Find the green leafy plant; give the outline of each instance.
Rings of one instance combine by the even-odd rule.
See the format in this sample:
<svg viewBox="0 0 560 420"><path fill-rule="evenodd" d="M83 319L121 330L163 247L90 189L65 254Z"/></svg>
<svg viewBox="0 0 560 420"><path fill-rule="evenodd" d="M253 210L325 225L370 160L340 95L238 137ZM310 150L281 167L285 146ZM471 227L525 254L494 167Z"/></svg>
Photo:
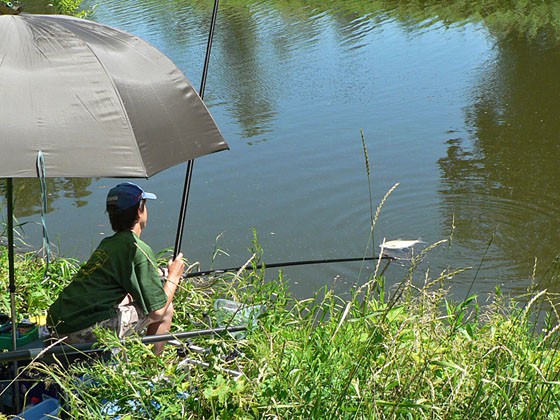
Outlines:
<svg viewBox="0 0 560 420"><path fill-rule="evenodd" d="M53 0L52 4L53 4L55 11L59 14L70 15L83 18L87 17L93 11L89 10L81 10L80 8L83 0Z"/></svg>

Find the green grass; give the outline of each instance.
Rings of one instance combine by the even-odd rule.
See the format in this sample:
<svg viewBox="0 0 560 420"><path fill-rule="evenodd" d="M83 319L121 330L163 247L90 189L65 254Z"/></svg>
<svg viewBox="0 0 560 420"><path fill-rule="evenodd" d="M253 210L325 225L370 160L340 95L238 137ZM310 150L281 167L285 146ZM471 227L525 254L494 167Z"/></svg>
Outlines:
<svg viewBox="0 0 560 420"><path fill-rule="evenodd" d="M555 311L538 329L533 322L543 301L550 305L552 298L543 290L522 304L496 294L491 304L481 307L474 296L460 303L451 301L445 289L438 286L448 274L416 285L411 276L389 289L382 279L373 279L354 291L350 298L342 299L326 287L309 300L292 297L281 275L267 280L264 271L253 268L235 277L222 278L209 289L198 289L193 282L184 283L178 295L175 327L178 331L217 325L212 303L219 296L250 304L266 304L267 311L245 338L235 340L230 337L197 339L196 343L211 350L208 355L190 354L190 358L206 363L208 367L192 364L180 367L182 359L170 345L161 358L155 357L148 347L136 340L121 344L110 334L103 335L106 345L122 350L108 362L99 360L63 368L62 363L45 366L36 361L29 369L39 372L61 388L67 397L65 409L74 418L110 418L109 413L118 413L123 418L334 418L385 419L389 418L480 419L560 418L559 341ZM76 270L75 262L61 259L52 262L50 275L44 282L42 260L29 255L18 255L18 313L33 314L40 308L45 308ZM4 249L0 255L1 280L6 278ZM244 374L236 380L225 369L240 371ZM260 252L255 244L256 261ZM223 356L236 354L229 360Z"/></svg>
<svg viewBox="0 0 560 420"><path fill-rule="evenodd" d="M51 262L46 277L45 275L46 263L44 259L34 253L15 253L15 262L16 306L18 313L28 316L36 316L44 313L78 269L77 261L65 258L58 258ZM9 279L7 246L0 246L0 288L6 293L0 293L0 312L10 314L10 304L8 284Z"/></svg>

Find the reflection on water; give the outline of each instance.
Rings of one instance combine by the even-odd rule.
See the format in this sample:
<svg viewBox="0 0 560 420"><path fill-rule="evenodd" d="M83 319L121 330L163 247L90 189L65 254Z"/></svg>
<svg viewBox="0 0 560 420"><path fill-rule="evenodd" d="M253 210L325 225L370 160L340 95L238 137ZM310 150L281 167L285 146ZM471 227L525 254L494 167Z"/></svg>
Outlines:
<svg viewBox="0 0 560 420"><path fill-rule="evenodd" d="M54 13L53 7L52 3L48 0L35 0L33 1L29 1L11 2L15 4L19 4L22 8L23 12L28 13L43 13L45 14L50 13Z"/></svg>
<svg viewBox="0 0 560 420"><path fill-rule="evenodd" d="M504 261L518 263L527 275L531 273L532 258L537 256L543 266L539 267L541 273L560 251L558 233L560 226L558 215L560 173L557 168L560 155L558 144L560 100L557 94L560 84L556 70L560 65L560 56L552 51L537 48L522 41L515 39L501 42L497 64L492 72L482 75L479 84L473 87L473 103L466 111L466 122L470 131L467 139L450 139L447 156L439 161L442 171L444 208L454 214L458 235L465 238L483 240L495 233L494 244L499 247Z"/></svg>
<svg viewBox="0 0 560 420"><path fill-rule="evenodd" d="M556 37L558 23L551 18L560 12L560 5L538 1L503 6L503 2L385 1L288 1L252 2L232 0L221 3L205 99L233 150L220 155L202 158L196 167L188 219L186 247L190 257L208 267L216 236L223 234L220 246L232 257L216 263L231 266L243 264L253 227L257 227L268 261L361 256L368 241L369 199L359 132L363 128L372 164L374 206L395 182L402 183L383 208L373 243L376 248L383 238L422 239L430 243L452 235L452 246L433 253L426 265L436 273L447 267L472 266L474 270L455 279L455 285L469 285L475 275L479 291L492 290L495 284L504 283L509 290L520 291L528 286L535 257L539 259L538 277L557 254L558 210L560 205L557 134L560 130L557 70L560 66ZM212 6L211 1L87 0L86 8L98 4L94 18L145 38L166 53L197 86L200 79ZM59 233L63 251L84 258L101 235L109 233L102 211L105 190L115 180L49 180L50 231ZM160 207L151 212L150 242L158 249L168 247L174 235L183 168L166 171L143 184L158 193ZM336 277L355 281L359 266L327 266L286 272L288 277L306 279L299 290L306 295ZM39 185L36 180L16 181L17 217L30 216L39 209ZM75 229L85 230L80 243ZM397 275L399 267L390 267L391 275Z"/></svg>
<svg viewBox="0 0 560 420"><path fill-rule="evenodd" d="M223 9L223 21L220 27L220 36L223 46L220 50L219 55L221 65L216 70L225 91L229 92L227 103L223 104L238 122L242 130L239 134L244 138L262 137L266 133L271 131L270 122L275 115L273 102L275 98L273 87L269 85L265 67L260 64L266 60L265 52L259 49L260 45L259 38L267 34L260 35L258 31L262 24L266 28L266 19L257 21L252 15L259 13L248 9L242 11L243 15L239 15L238 11L227 8Z"/></svg>
<svg viewBox="0 0 560 420"><path fill-rule="evenodd" d="M56 201L61 198L65 198L76 207L84 207L87 203L87 198L91 193L88 189L93 181L89 178L47 178L46 183L46 191L48 195L47 214L56 209L53 206ZM15 178L13 182L14 206L14 215L19 218L34 215L41 211L41 191L39 179L29 179ZM7 186L5 181L0 184L0 192L5 198Z"/></svg>

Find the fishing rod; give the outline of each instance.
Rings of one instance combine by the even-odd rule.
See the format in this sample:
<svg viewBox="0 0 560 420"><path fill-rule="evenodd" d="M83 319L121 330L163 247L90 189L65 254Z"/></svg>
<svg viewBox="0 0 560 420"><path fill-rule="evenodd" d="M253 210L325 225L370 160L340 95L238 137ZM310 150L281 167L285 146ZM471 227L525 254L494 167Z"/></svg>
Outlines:
<svg viewBox="0 0 560 420"><path fill-rule="evenodd" d="M39 359L48 356L59 355L70 356L68 355L98 353L108 351L106 348L94 348L95 342L68 345L64 344L54 346L50 348L34 348L4 352L0 354L0 364L10 362ZM157 342L175 340L184 340L194 338L246 331L247 326L232 326L209 329L197 330L167 334L145 336L141 338L142 343L147 344L152 344ZM124 343L127 339L122 339L120 343Z"/></svg>
<svg viewBox="0 0 560 420"><path fill-rule="evenodd" d="M370 257L348 258L311 260L301 261L285 262L269 264L261 263L254 266L250 265L246 265L238 267L221 269L217 269L202 271L188 273L183 276L183 278L188 278L206 276L213 274L221 274L229 272L236 272L240 270L252 269L253 267L257 269L266 268L264 269L295 266L323 264L350 262L366 261L377 260L389 260L389 262L395 259L395 258L385 255Z"/></svg>
<svg viewBox="0 0 560 420"><path fill-rule="evenodd" d="M188 160L186 171L182 197L175 244L174 246L173 259L175 259L178 254L181 244L186 216L186 212L188 201L193 171L194 159ZM219 0L215 0L212 15L206 50L201 82L199 93L200 98L203 100L210 59L211 50L217 16L218 10Z"/></svg>

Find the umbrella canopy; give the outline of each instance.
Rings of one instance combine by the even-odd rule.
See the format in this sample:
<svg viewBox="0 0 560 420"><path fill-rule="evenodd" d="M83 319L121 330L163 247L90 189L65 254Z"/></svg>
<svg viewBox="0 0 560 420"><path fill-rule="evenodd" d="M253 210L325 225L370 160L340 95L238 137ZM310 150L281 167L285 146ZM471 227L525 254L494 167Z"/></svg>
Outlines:
<svg viewBox="0 0 560 420"><path fill-rule="evenodd" d="M37 154L42 151L47 177L147 177L172 166L228 147L202 100L180 70L161 52L140 38L108 26L68 16L22 14L18 15L0 15L0 148L0 178L37 177Z"/></svg>
<svg viewBox="0 0 560 420"><path fill-rule="evenodd" d="M214 121L200 97L179 69L161 52L140 38L108 26L68 16L20 14L16 7L13 16L0 8L0 178L7 178L9 277L12 317L15 322L12 178L33 177L149 177L167 168L228 147ZM13 345L16 349L16 334L13 328Z"/></svg>

